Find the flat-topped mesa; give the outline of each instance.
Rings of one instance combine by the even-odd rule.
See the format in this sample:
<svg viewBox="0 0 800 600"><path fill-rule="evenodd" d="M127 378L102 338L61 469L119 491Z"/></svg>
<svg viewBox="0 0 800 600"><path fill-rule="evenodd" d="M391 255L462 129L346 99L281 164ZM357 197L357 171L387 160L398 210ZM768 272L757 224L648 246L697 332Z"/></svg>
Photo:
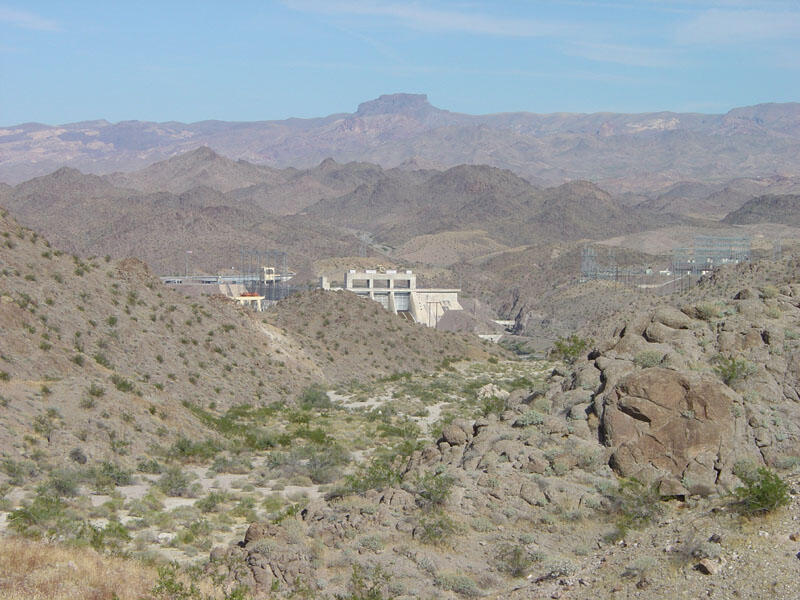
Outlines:
<svg viewBox="0 0 800 600"><path fill-rule="evenodd" d="M386 114L408 114L440 110L434 107L428 102L427 95L423 94L417 94L397 93L382 95L376 99L359 104L356 114L358 116L370 116Z"/></svg>

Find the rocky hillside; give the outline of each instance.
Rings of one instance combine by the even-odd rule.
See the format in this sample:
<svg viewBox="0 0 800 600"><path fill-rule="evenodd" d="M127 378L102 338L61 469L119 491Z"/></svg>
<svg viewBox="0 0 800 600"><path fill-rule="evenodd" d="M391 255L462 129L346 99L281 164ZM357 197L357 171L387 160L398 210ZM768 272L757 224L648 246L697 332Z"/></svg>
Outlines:
<svg viewBox="0 0 800 600"><path fill-rule="evenodd" d="M794 574L799 533L795 519L800 506L800 399L797 392L800 375L800 287L796 280L797 261L792 259L764 274L770 283L748 288L746 276L738 280L744 287L728 297L725 290L736 274L705 282L704 301L679 300L604 323L614 331L583 351L564 351L571 365L556 368L539 388L510 392L489 383L477 393L497 399L497 408L483 418L446 421L437 440L413 451L379 454L325 502L311 502L295 516L277 523L252 523L242 545L213 551L207 571L258 591L292 588L291 581L303 581L321 595L372 586L388 597L554 597L593 598L621 593L634 597L663 599L681 591L695 598L711 589L756 598L794 598L800 591ZM770 519L743 521L730 493L765 465L792 482L789 504ZM353 563L361 580L348 578ZM764 589L764 572L771 583Z"/></svg>
<svg viewBox="0 0 800 600"><path fill-rule="evenodd" d="M800 195L768 195L754 198L744 203L739 209L728 214L722 222L731 224L746 224L770 222L793 226L800 226Z"/></svg>
<svg viewBox="0 0 800 600"><path fill-rule="evenodd" d="M124 461L147 452L154 445L170 444L180 435L197 437L214 434L181 405L184 401L223 412L234 405L290 402L310 384L378 377L396 372L435 368L445 358L488 356L476 338L472 341L413 326L353 296L316 295L286 299L271 320L263 320L222 297L186 298L160 284L143 262L133 259L118 261L65 254L36 233L15 223L4 210L0 225L0 269L0 392L4 409L0 415L0 446L7 455L20 456L41 448L48 454L62 457L77 444L94 460L118 456ZM358 333L358 326L370 335L364 339Z"/></svg>

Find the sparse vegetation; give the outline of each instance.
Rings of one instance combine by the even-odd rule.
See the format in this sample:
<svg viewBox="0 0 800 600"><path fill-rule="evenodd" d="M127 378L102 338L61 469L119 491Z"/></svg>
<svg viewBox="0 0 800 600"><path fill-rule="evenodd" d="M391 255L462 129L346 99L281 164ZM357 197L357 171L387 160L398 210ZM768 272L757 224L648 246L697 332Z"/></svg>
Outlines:
<svg viewBox="0 0 800 600"><path fill-rule="evenodd" d="M569 364L573 364L587 349L592 344L591 340L586 339L574 334L570 336L560 338L554 343L550 353L551 358L558 360L562 360Z"/></svg>
<svg viewBox="0 0 800 600"><path fill-rule="evenodd" d="M737 499L736 507L738 511L745 515L752 516L766 514L788 504L791 499L789 495L789 485L775 473L766 468L762 467L754 474L743 473L739 475L744 485L737 488L734 492Z"/></svg>
<svg viewBox="0 0 800 600"><path fill-rule="evenodd" d="M757 372L755 366L748 361L742 358L718 355L715 362L714 371L726 385L732 386Z"/></svg>

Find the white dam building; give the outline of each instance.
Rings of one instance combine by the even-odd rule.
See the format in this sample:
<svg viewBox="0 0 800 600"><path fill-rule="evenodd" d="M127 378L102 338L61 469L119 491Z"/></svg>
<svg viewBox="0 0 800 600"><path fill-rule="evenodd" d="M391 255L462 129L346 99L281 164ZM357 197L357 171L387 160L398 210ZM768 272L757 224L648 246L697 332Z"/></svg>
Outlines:
<svg viewBox="0 0 800 600"><path fill-rule="evenodd" d="M414 321L434 328L447 311L463 311L458 299L459 289L439 289L417 288L415 274L410 270L397 270L367 269L363 271L352 270L345 272L344 287L332 287L326 277L322 277L320 281L322 289L333 290L345 290L378 302L386 309Z"/></svg>

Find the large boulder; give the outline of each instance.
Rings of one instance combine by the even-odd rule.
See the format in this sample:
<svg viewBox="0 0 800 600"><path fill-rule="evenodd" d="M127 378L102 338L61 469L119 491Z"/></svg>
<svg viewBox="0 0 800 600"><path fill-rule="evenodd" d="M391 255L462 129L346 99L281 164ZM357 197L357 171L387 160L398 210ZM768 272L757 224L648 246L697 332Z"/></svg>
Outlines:
<svg viewBox="0 0 800 600"><path fill-rule="evenodd" d="M731 469L736 459L737 445L747 441L737 439L744 426L737 426L734 408L736 394L717 380L660 368L649 368L626 375L603 395L601 412L603 441L612 448L611 465L620 475L650 481L674 480L695 493L712 492L721 483L730 480Z"/></svg>

